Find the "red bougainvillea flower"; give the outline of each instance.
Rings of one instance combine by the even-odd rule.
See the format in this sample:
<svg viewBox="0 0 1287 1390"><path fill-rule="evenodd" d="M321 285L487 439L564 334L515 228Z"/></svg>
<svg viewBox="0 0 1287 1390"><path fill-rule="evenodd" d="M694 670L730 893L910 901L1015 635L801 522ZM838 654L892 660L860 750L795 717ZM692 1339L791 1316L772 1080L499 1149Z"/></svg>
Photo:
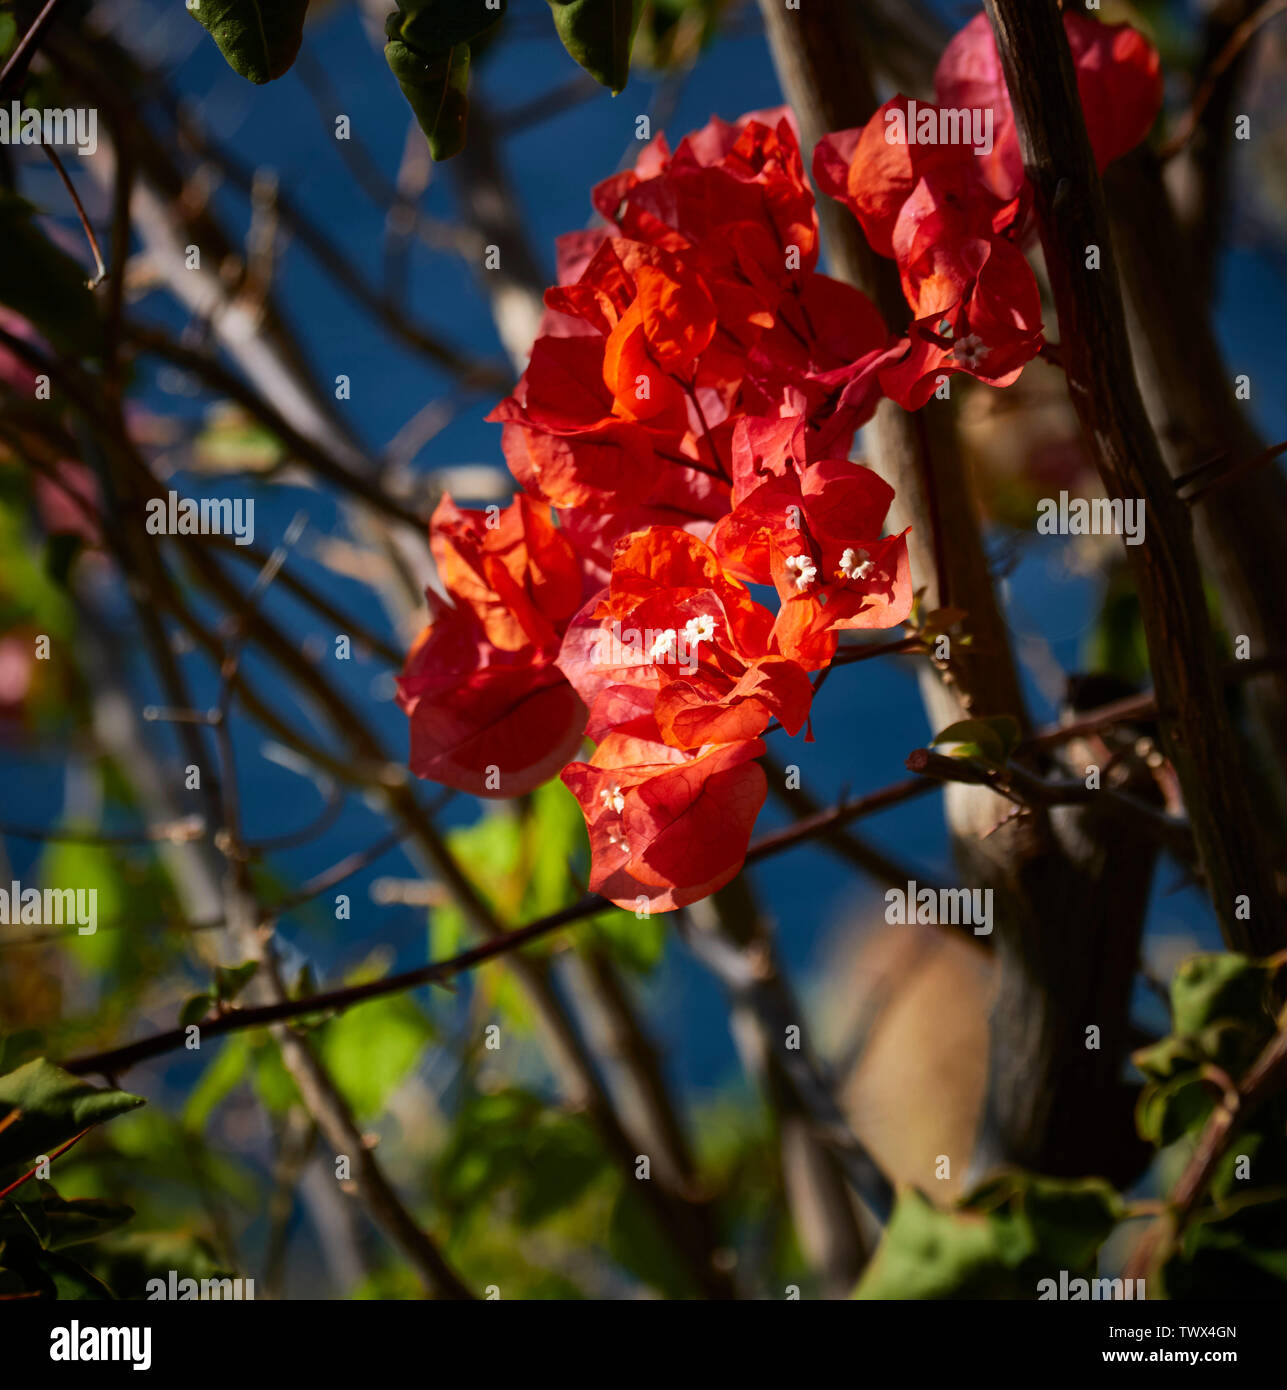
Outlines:
<svg viewBox="0 0 1287 1390"><path fill-rule="evenodd" d="M922 407L945 377L960 370L990 385L1001 387L1013 384L1028 361L1038 354L1044 340L1039 291L1033 273L1022 253L1008 240L995 237L966 243L959 252L962 265L978 267L958 299L916 320L909 327L910 350L901 361L880 371L880 385L888 396L910 411Z"/></svg>
<svg viewBox="0 0 1287 1390"><path fill-rule="evenodd" d="M742 867L753 826L765 799L767 784L763 769L755 761L766 749L761 739L714 745L693 757L665 743L646 718L603 739L590 762L573 762L561 774L585 815L592 851L590 888L627 910L669 911L695 902L730 882Z"/></svg>
<svg viewBox="0 0 1287 1390"><path fill-rule="evenodd" d="M431 592L429 598L432 620L414 644L398 684L399 702L410 721L410 769L418 776L483 797L512 797L532 790L551 777L580 749L587 712L548 654L532 647L504 653L489 641L471 609L450 606Z"/></svg>
<svg viewBox="0 0 1287 1390"><path fill-rule="evenodd" d="M673 747L692 751L708 743L737 741L758 736L776 717L792 735L805 724L813 691L803 667L773 648L773 616L753 599L744 585L725 572L715 552L695 537L674 528L654 527L621 540L616 547L610 587L586 606L569 627L558 663L591 711L589 734L596 739L645 712L654 720L661 738Z"/></svg>
<svg viewBox="0 0 1287 1390"><path fill-rule="evenodd" d="M903 344L891 336L877 309L865 295L847 284L816 273L801 276L779 303L777 319L751 352L740 406L747 415L802 415L819 450L847 452L857 428L870 419L882 395L878 372L901 355Z"/></svg>
<svg viewBox="0 0 1287 1390"><path fill-rule="evenodd" d="M690 480L719 471L710 453L709 428L724 421L740 387L746 350L722 330L712 292L699 274L669 251L620 238L601 241L575 284L547 291L548 314L519 387L489 418L507 423L502 443L511 469L527 491L560 507L605 510L640 504L657 488L663 471L677 467Z"/></svg>
<svg viewBox="0 0 1287 1390"><path fill-rule="evenodd" d="M825 664L834 653L838 631L889 628L905 621L913 602L905 533L883 539L881 532L894 495L892 488L870 469L842 459L807 460L807 434L799 427L788 433L781 422L746 420L735 443L736 508L715 527L710 541L729 572L752 583L774 584L782 604L774 629L778 648L810 670Z"/></svg>
<svg viewBox="0 0 1287 1390"><path fill-rule="evenodd" d="M954 209L958 236L979 236L1002 230L1014 219L1014 201L999 198L980 180L979 161L968 143L938 143L939 107L898 94L882 105L863 128L828 134L819 142L814 154L814 175L822 191L846 205L856 215L872 248L878 255L895 258L894 234L907 202L922 182L931 179L940 203ZM934 127L930 136L921 128L927 117Z"/></svg>
<svg viewBox="0 0 1287 1390"><path fill-rule="evenodd" d="M806 180L793 115L785 108L745 116L735 126L716 120L684 140L672 158L662 138L646 149L635 169L606 181L595 190L595 206L626 235L673 249L689 249L721 307L721 322L733 326L742 307L748 329L768 328L761 336L745 329L736 336L749 360L748 383L739 406L749 414L805 413L813 430L826 432L826 443L846 450L855 430L872 415L880 395L877 370L889 360L890 334L876 309L860 291L815 272L819 239L812 195Z"/></svg>
<svg viewBox="0 0 1287 1390"><path fill-rule="evenodd" d="M726 573L712 549L681 529L654 526L617 542L610 585L572 621L558 663L591 710L588 732L599 744L589 763L572 763L562 774L586 816L592 848L592 887L623 907L665 911L695 901L731 880L740 867L767 785L756 759L765 751L760 736L775 717L790 734L804 726L814 690L802 666L772 649L773 616L753 600L744 585Z"/></svg>
<svg viewBox="0 0 1287 1390"><path fill-rule="evenodd" d="M817 223L793 117L787 108L747 114L733 125L716 118L684 139L672 156L662 135L644 149L635 167L600 183L593 192L594 207L626 237L679 251L695 251L702 269L716 280L742 279L764 292L764 307L772 309L775 296L769 286L781 285L792 272L813 270L819 252Z"/></svg>
<svg viewBox="0 0 1287 1390"><path fill-rule="evenodd" d="M587 712L554 663L568 621L582 603L584 583L582 568L568 540L553 526L548 507L521 496L505 510L463 511L446 495L431 518L431 545L450 604L431 591L428 595L432 620L414 644L399 684L399 702L411 721L410 767L417 775L481 796L508 797L528 792L552 776L579 750Z"/></svg>
<svg viewBox="0 0 1287 1390"><path fill-rule="evenodd" d="M1128 24L1104 25L1066 7L1062 17L1074 61L1077 83L1087 129L1100 171L1144 140L1161 107L1163 86L1159 55L1145 37ZM983 175L991 190L1004 200L1014 197L1024 182L1021 154L1012 110L991 28L982 13L956 34L941 57L935 76L936 97L941 106L991 109L994 113L994 140L991 152L979 158Z"/></svg>
<svg viewBox="0 0 1287 1390"><path fill-rule="evenodd" d="M560 286L547 294L548 310L524 381L491 417L505 422L504 447L511 469L527 491L563 509L602 514L638 507L699 532L728 508L728 495L710 487L710 479L727 482L724 461L732 425L738 414L800 413L842 453L880 398L878 370L898 355L885 324L861 292L816 274L817 223L792 118L783 110L746 116L735 125L716 120L684 140L673 156L661 136L644 150L635 168L600 184L594 201L612 227L565 236L559 244ZM598 524L600 546L627 531Z"/></svg>
<svg viewBox="0 0 1287 1390"><path fill-rule="evenodd" d="M457 602L472 608L488 640L500 650L512 652L531 646L549 652L556 651L567 623L583 602L583 569L568 539L554 526L549 508L521 494L507 509L462 510L445 494L431 518L430 544L443 584Z"/></svg>
<svg viewBox="0 0 1287 1390"><path fill-rule="evenodd" d="M881 106L866 127L823 139L814 161L819 184L855 211L874 250L897 261L903 292L914 314L903 359L880 367L879 388L906 409L920 408L943 378L961 370L993 385L1009 385L1042 346L1040 296L1030 266L1011 240L1018 232L1024 197L1003 200L985 185L971 145L934 143L941 131L940 108L898 96ZM927 139L908 137L928 117Z"/></svg>

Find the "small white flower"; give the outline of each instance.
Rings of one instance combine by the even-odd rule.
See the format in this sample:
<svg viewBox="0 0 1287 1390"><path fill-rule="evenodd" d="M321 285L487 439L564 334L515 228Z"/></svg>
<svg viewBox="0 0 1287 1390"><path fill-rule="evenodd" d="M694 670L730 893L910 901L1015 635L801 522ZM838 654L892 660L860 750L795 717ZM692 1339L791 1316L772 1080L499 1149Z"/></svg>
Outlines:
<svg viewBox="0 0 1287 1390"><path fill-rule="evenodd" d="M624 811L624 797L618 785L614 784L600 791L600 797L606 807L620 814Z"/></svg>
<svg viewBox="0 0 1287 1390"><path fill-rule="evenodd" d="M954 342L952 354L958 362L967 367L973 367L979 365L989 354L989 350L978 335L970 334Z"/></svg>
<svg viewBox="0 0 1287 1390"><path fill-rule="evenodd" d="M715 619L709 615L701 615L688 621L683 633L690 651L698 642L711 640L714 636L715 630Z"/></svg>
<svg viewBox="0 0 1287 1390"><path fill-rule="evenodd" d="M661 632L655 639L649 654L650 660L655 663L672 659L677 654L677 633L672 629Z"/></svg>
<svg viewBox="0 0 1287 1390"><path fill-rule="evenodd" d="M785 564L787 569L795 575L794 586L798 591L802 591L816 580L818 571L816 566L810 557L803 555L787 557Z"/></svg>
<svg viewBox="0 0 1287 1390"><path fill-rule="evenodd" d="M840 563L840 573L843 577L853 580L866 580L873 574L875 567L865 549L846 548L842 555Z"/></svg>

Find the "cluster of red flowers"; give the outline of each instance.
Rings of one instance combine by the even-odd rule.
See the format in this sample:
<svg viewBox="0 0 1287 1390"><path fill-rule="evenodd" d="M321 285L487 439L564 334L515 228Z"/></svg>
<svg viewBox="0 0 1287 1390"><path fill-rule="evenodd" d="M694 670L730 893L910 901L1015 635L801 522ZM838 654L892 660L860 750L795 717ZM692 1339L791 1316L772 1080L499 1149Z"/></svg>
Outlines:
<svg viewBox="0 0 1287 1390"><path fill-rule="evenodd" d="M446 497L433 516L431 544L450 603L431 593L432 621L411 652L399 691L411 724L411 768L419 775L483 796L519 796L560 770L586 816L593 854L591 887L622 906L666 911L706 896L737 874L766 791L763 735L775 722L792 735L807 727L815 677L833 659L842 630L899 626L913 604L905 535L881 536L893 492L875 473L846 459L855 433L885 394L911 409L927 400L939 375L961 370L994 384L1008 384L1041 345L1040 305L1033 276L1018 246L1025 200L1009 108L986 27L975 22L953 41L939 70L939 95L993 108L998 139L988 162L963 145L890 143L886 113L909 105L896 97L863 129L829 137L816 152L815 178L854 210L875 250L896 259L915 321L906 337L894 338L866 296L817 272L818 226L792 118L784 109L706 125L672 151L659 136L632 169L597 186L593 202L607 225L560 239L558 277L527 369L513 394L496 408L507 463L523 490L511 507L464 512ZM1118 69L1147 69L1143 39L1126 54L1115 31L1069 16L1075 51L1098 100L1117 100ZM1104 161L1141 139L1152 114L1136 101L1133 138L1094 136ZM754 599L749 584L776 589L776 613ZM589 762L571 761L587 735L597 746Z"/></svg>
<svg viewBox="0 0 1287 1390"><path fill-rule="evenodd" d="M880 389L906 409L917 409L928 400L944 377L962 371L994 386L1010 385L1042 347L1041 303L1036 279L1020 248L1030 204L1013 113L991 30L982 14L952 38L934 75L937 103L916 103L899 94L883 105L864 128L826 136L815 153L814 174L820 187L854 211L874 252L895 260L912 317L909 352L880 373ZM1157 51L1129 25L1106 26L1067 9L1063 16L1092 147L1101 170L1143 140L1161 107L1162 81ZM941 138L966 128L960 116L987 116L989 143Z"/></svg>

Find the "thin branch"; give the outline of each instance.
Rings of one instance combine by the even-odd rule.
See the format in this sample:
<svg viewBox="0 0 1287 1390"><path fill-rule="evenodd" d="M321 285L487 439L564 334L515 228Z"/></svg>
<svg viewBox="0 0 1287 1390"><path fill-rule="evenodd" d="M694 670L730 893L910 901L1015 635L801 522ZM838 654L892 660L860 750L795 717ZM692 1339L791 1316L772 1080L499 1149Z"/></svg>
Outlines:
<svg viewBox="0 0 1287 1390"><path fill-rule="evenodd" d="M595 915L612 905L598 894L588 894L575 903L514 930L505 931L455 956L373 981L254 1008L235 1009L203 1025L203 1035L213 1036L351 1006L379 997L444 982L489 961L511 953L566 926ZM751 864L785 851L835 825L846 824L918 796L933 788L933 783L917 777L843 802L783 830L761 837L749 848L746 863ZM76 1074L117 1074L129 1067L183 1046L186 1034L182 1028L152 1035L107 1051L71 1059L59 1065Z"/></svg>
<svg viewBox="0 0 1287 1390"><path fill-rule="evenodd" d="M1221 78L1262 26L1287 10L1287 0L1268 0L1237 27L1205 74L1191 105L1159 152L1159 158L1166 160L1181 152L1193 137L1197 130L1206 107L1214 94Z"/></svg>
<svg viewBox="0 0 1287 1390"><path fill-rule="evenodd" d="M316 442L295 429L277 409L251 386L213 357L175 342L159 330L131 323L125 330L126 340L147 354L160 357L190 372L247 410L284 443L300 462L344 491L367 503L386 516L405 523L419 531L427 529L429 519L409 510L397 499L387 494L368 478L347 467Z"/></svg>
<svg viewBox="0 0 1287 1390"><path fill-rule="evenodd" d="M17 45L0 72L0 99L8 97L11 87L15 85L24 77L46 31L54 19L63 0L46 0L45 4Z"/></svg>
<svg viewBox="0 0 1287 1390"><path fill-rule="evenodd" d="M107 270L97 238L77 192L61 160L52 146L42 144L41 148L58 174L74 205L95 261L96 269L96 276L88 282L88 288L94 289L107 277Z"/></svg>

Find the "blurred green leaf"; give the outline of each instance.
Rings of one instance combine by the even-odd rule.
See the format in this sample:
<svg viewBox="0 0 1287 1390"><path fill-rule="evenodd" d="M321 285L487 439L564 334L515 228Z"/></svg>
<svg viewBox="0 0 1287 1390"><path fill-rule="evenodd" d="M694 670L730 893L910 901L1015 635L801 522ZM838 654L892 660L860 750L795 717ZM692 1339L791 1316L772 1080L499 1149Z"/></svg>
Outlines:
<svg viewBox="0 0 1287 1390"><path fill-rule="evenodd" d="M449 1143L438 1165L437 1182L441 1204L459 1216L476 1212L504 1193L520 1227L538 1225L577 1201L606 1168L606 1161L595 1135L582 1117L567 1116L552 1110L538 1098L516 1087L494 1093L471 1095L460 1111Z"/></svg>
<svg viewBox="0 0 1287 1390"><path fill-rule="evenodd" d="M654 1211L640 1190L642 1182L628 1181L621 1188L612 1212L608 1237L608 1248L615 1259L639 1280L674 1300L694 1298L697 1292L687 1271L679 1261L673 1247L659 1230Z"/></svg>
<svg viewBox="0 0 1287 1390"><path fill-rule="evenodd" d="M214 998L208 993L200 993L186 998L179 1012L178 1025L183 1028L198 1024L208 1016L214 1003Z"/></svg>
<svg viewBox="0 0 1287 1390"><path fill-rule="evenodd" d="M431 1021L413 997L404 993L374 999L342 1012L317 1030L314 1036L321 1059L360 1119L369 1119L382 1114L392 1093L411 1074L434 1033ZM345 977L346 985L363 983L386 973L368 966Z"/></svg>
<svg viewBox="0 0 1287 1390"><path fill-rule="evenodd" d="M980 760L994 767L1003 766L1021 739L1021 730L1018 720L1009 715L991 717L959 721L940 731L931 742L931 746L950 744L961 745L952 751L952 756Z"/></svg>
<svg viewBox="0 0 1287 1390"><path fill-rule="evenodd" d="M144 1104L143 1098L118 1090L97 1088L70 1074L41 1057L0 1078L0 1171L50 1153L84 1130Z"/></svg>
<svg viewBox="0 0 1287 1390"><path fill-rule="evenodd" d="M131 1219L134 1213L132 1208L122 1203L92 1198L64 1199L46 1188L38 1203L29 1204L29 1216L38 1215L42 1244L48 1249L57 1250L95 1240Z"/></svg>
<svg viewBox="0 0 1287 1390"><path fill-rule="evenodd" d="M1037 1298L1039 1281L1066 1269L1073 1276L1092 1271L1096 1252L1123 1214L1119 1196L1107 1183L1097 1179L1066 1181L1011 1171L977 1188L952 1210L940 1210L917 1190L902 1191L878 1249L854 1296L869 1300L892 1299Z"/></svg>
<svg viewBox="0 0 1287 1390"><path fill-rule="evenodd" d="M215 996L218 1001L226 1003L233 1001L256 974L260 963L256 960L249 960L230 967L215 966Z"/></svg>
<svg viewBox="0 0 1287 1390"><path fill-rule="evenodd" d="M1177 1035L1199 1034L1207 1025L1222 1019L1238 1019L1249 1023L1262 1022L1266 1038L1273 1027L1273 1016L1269 1006L1269 985L1275 970L1273 964L1231 952L1191 956L1181 964L1172 981L1171 992L1173 1030Z"/></svg>
<svg viewBox="0 0 1287 1390"><path fill-rule="evenodd" d="M629 76L631 51L641 8L635 0L548 0L552 9L555 27L564 46L577 63L616 95L625 87Z"/></svg>
<svg viewBox="0 0 1287 1390"><path fill-rule="evenodd" d="M263 84L281 77L293 64L301 45L308 0L187 0L187 9L211 35L231 67L242 76L257 84Z"/></svg>

